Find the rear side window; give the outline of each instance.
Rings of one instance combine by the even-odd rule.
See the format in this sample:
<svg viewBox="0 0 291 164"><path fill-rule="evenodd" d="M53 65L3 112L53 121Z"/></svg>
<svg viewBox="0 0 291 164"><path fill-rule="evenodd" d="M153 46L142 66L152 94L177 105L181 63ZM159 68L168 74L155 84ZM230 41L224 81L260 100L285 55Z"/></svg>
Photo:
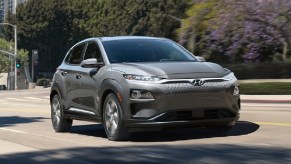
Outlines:
<svg viewBox="0 0 291 164"><path fill-rule="evenodd" d="M80 64L82 60L82 55L84 47L85 44L80 44L82 45L79 45L75 47L71 50L69 55L68 56L65 61L70 64Z"/></svg>
<svg viewBox="0 0 291 164"><path fill-rule="evenodd" d="M103 61L102 57L101 52L98 45L96 44L98 43L93 42L89 42L85 53L84 60L92 58L96 58L98 62L103 62Z"/></svg>

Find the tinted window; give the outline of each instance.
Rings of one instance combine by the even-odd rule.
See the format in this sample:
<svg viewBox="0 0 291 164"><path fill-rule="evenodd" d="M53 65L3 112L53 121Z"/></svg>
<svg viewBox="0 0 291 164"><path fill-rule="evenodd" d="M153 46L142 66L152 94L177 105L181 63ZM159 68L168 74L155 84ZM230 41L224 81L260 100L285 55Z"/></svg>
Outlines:
<svg viewBox="0 0 291 164"><path fill-rule="evenodd" d="M69 56L66 60L67 63L72 64L80 64L81 62L82 55L84 47L84 44L82 44L75 47L75 48L71 50Z"/></svg>
<svg viewBox="0 0 291 164"><path fill-rule="evenodd" d="M194 57L182 48L175 43L171 41L167 40L147 39L125 39L123 40L104 41L103 44L106 52L111 63L134 62L153 62L174 61L197 61Z"/></svg>
<svg viewBox="0 0 291 164"><path fill-rule="evenodd" d="M96 44L98 43L92 42L88 43L88 44L84 58L85 61L85 59L96 58L98 62L103 62L103 61L102 57L101 52L98 45Z"/></svg>

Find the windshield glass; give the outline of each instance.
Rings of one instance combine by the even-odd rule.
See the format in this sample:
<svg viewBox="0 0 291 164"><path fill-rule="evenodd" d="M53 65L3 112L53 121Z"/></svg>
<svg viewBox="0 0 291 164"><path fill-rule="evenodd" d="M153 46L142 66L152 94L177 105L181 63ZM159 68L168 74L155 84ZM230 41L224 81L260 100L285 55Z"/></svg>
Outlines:
<svg viewBox="0 0 291 164"><path fill-rule="evenodd" d="M104 47L109 59L110 63L136 62L153 62L174 61L197 61L193 56L178 45L170 40L146 39L122 39L124 40L119 40L103 41Z"/></svg>

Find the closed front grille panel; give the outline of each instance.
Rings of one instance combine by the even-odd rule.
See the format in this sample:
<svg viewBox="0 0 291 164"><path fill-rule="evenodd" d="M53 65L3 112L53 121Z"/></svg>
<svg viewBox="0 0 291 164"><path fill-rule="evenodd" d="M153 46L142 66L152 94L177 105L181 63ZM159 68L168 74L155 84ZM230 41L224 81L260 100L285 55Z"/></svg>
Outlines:
<svg viewBox="0 0 291 164"><path fill-rule="evenodd" d="M218 92L230 87L232 83L228 81L222 81L220 82L206 82L200 86L194 86L193 84L184 82L180 83L172 83L164 84L166 88L167 94L185 94L201 92Z"/></svg>

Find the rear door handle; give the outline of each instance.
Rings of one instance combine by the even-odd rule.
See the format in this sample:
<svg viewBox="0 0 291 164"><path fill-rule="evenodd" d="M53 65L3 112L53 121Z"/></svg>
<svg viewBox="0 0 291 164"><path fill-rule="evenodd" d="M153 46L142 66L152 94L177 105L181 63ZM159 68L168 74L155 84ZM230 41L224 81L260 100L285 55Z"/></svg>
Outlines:
<svg viewBox="0 0 291 164"><path fill-rule="evenodd" d="M67 72L63 71L61 71L61 75L64 76L66 76Z"/></svg>
<svg viewBox="0 0 291 164"><path fill-rule="evenodd" d="M76 79L81 79L82 76L79 72L76 76Z"/></svg>

